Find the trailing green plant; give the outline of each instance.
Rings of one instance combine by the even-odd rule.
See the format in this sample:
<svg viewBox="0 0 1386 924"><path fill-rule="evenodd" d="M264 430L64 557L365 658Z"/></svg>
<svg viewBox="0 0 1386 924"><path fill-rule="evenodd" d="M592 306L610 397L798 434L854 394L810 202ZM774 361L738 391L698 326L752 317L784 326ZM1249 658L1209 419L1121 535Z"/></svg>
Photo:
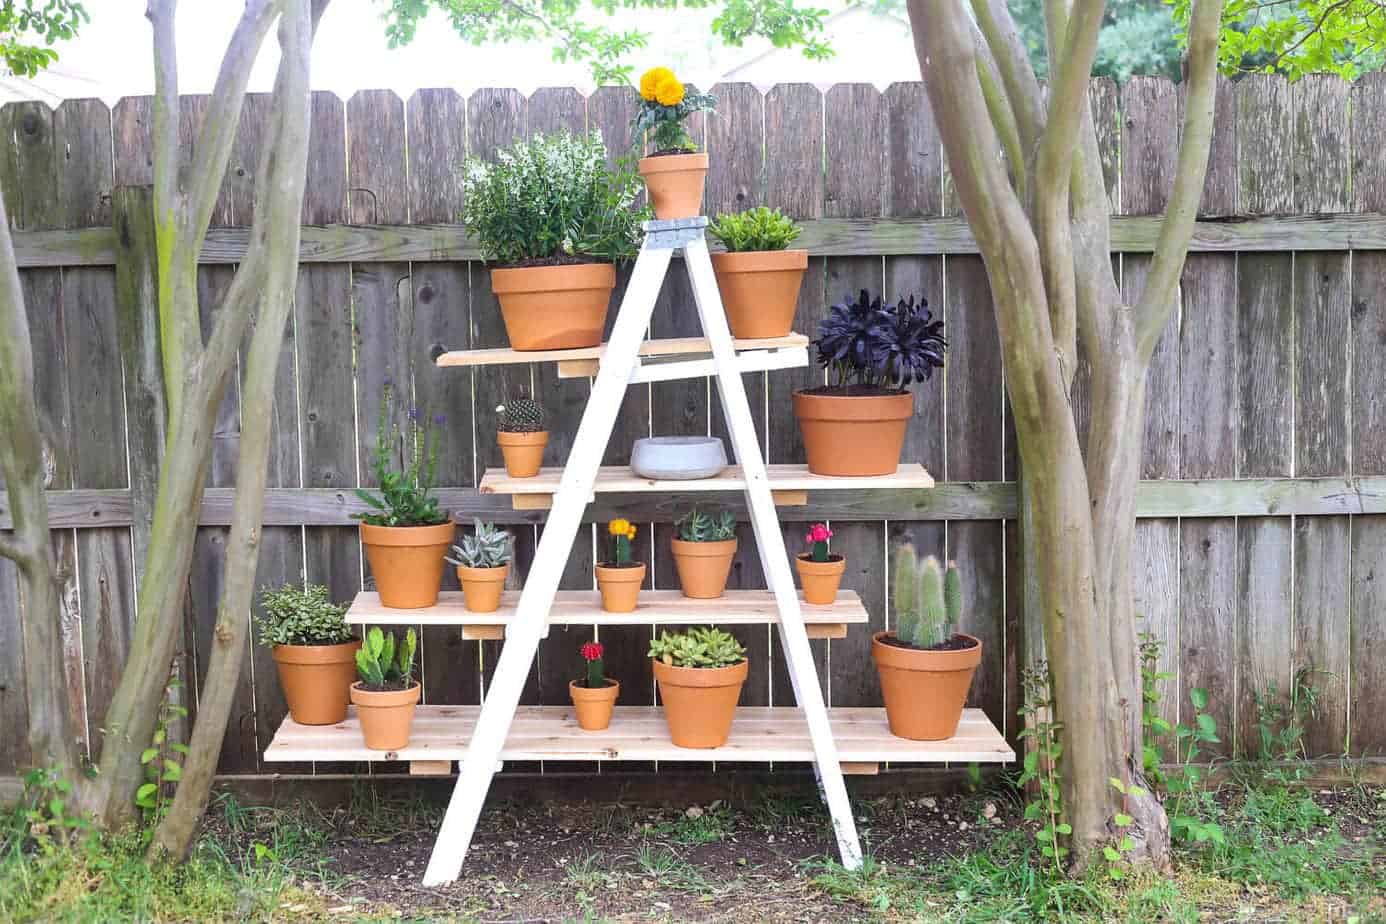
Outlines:
<svg viewBox="0 0 1386 924"><path fill-rule="evenodd" d="M651 640L648 657L659 660L669 666L712 669L732 666L745 660L745 650L736 638L728 633L713 627L695 627L681 633L672 634L666 631L658 638Z"/></svg>
<svg viewBox="0 0 1386 924"><path fill-rule="evenodd" d="M436 498L432 496L436 473L438 445L433 436L433 426L443 426L447 418L439 413L427 424L417 408L409 408L407 426L400 428L393 418L394 396L392 383L388 378L384 384L375 446L370 461L370 468L379 486L376 490L356 489L355 494L372 509L367 512L351 514L353 518L374 526L391 527L411 527L437 525L448 522L448 514L440 510Z"/></svg>
<svg viewBox="0 0 1386 924"><path fill-rule="evenodd" d="M691 153L696 151L696 146L682 123L696 111L713 111L717 102L716 97L709 94L689 94L685 85L677 79L670 69L656 66L642 74L639 86L641 101L632 122L632 145L638 148L647 132L656 154Z"/></svg>
<svg viewBox="0 0 1386 924"><path fill-rule="evenodd" d="M361 648L356 653L356 659L358 676L364 688L375 691L406 689L412 685L412 674L417 642L416 630L410 627L402 641L397 647L393 633L385 633L378 627L372 627L366 635Z"/></svg>
<svg viewBox="0 0 1386 924"><path fill-rule="evenodd" d="M498 429L502 432L541 432L545 430L545 410L538 402L531 399L515 398L496 408L498 415Z"/></svg>
<svg viewBox="0 0 1386 924"><path fill-rule="evenodd" d="M599 131L584 135L558 133L520 141L498 152L491 164L472 157L465 162L463 177L465 207L461 220L467 232L475 237L484 258L501 266L585 262L616 262L632 258L640 246L642 222L649 217L649 210L635 206L640 190L639 179L624 160L613 170L607 166L607 152Z"/></svg>
<svg viewBox="0 0 1386 924"><path fill-rule="evenodd" d="M266 646L289 645L301 646L334 645L351 641L354 636L351 628L345 621L346 607L333 602L326 586L311 584L306 587L287 585L277 589L263 591L261 598L261 613L256 621L261 643Z"/></svg>
<svg viewBox="0 0 1386 924"><path fill-rule="evenodd" d="M473 532L463 536L461 544L452 546L452 555L447 557L448 561L455 565L471 568L498 568L510 562L512 554L512 538L510 532L475 518Z"/></svg>
<svg viewBox="0 0 1386 924"><path fill-rule="evenodd" d="M589 642L583 644L580 649L580 653L585 663L584 686L591 689L601 689L609 686L604 674L604 648L599 642Z"/></svg>
<svg viewBox="0 0 1386 924"><path fill-rule="evenodd" d="M1064 814L1059 766L1063 753L1060 735L1064 725L1055 718L1056 712L1048 663L1042 662L1023 670L1021 677L1023 702L1019 714L1024 720L1024 727L1018 736L1033 743L1026 751L1017 785L1023 787L1033 783L1035 795L1025 806L1023 817L1040 825L1034 836L1040 845L1041 852L1050 862L1054 873L1062 875L1068 849L1063 844L1063 839L1072 834L1072 826L1063 820Z"/></svg>
<svg viewBox="0 0 1386 924"><path fill-rule="evenodd" d="M805 537L805 541L810 545L810 561L825 563L829 561L829 541L834 534L825 523L813 523Z"/></svg>
<svg viewBox="0 0 1386 924"><path fill-rule="evenodd" d="M927 649L940 645L953 637L961 614L962 604L961 578L955 563L950 562L945 572L935 557L919 558L912 544L906 542L897 549L893 565L893 577L897 618L896 639L916 648Z"/></svg>
<svg viewBox="0 0 1386 924"><path fill-rule="evenodd" d="M162 819L172 800L175 785L182 779L182 761L190 751L187 745L170 739L169 728L189 715L188 710L176 700L182 683L176 676L170 678L166 686L164 698L160 705L150 745L141 752L140 759L146 781L137 788L135 799L136 806L142 810L146 821L152 825Z"/></svg>
<svg viewBox="0 0 1386 924"><path fill-rule="evenodd" d="M686 542L716 542L730 540L736 536L736 522L734 514L730 511L724 510L712 515L700 511L697 507L693 508L676 522L677 534L679 539Z"/></svg>
<svg viewBox="0 0 1386 924"><path fill-rule="evenodd" d="M722 242L729 252L759 252L784 250L799 237L802 229L790 218L777 209L761 206L737 213L720 213L708 227L707 232Z"/></svg>

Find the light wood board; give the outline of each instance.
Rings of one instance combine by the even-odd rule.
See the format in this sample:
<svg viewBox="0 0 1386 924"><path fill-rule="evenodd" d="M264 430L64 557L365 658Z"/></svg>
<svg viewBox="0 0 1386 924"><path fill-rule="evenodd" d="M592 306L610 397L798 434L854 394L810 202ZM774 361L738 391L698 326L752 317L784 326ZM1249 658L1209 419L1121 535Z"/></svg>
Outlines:
<svg viewBox="0 0 1386 924"><path fill-rule="evenodd" d="M505 348L444 352L434 360L439 367L485 366L543 362L562 362L584 360L600 360L607 346L603 344L596 347L560 350L521 351ZM644 341L640 348L639 356L664 356L709 354L711 349L706 337L687 337ZM808 347L809 339L801 333L792 333L784 337L761 339L741 339L733 341L737 351Z"/></svg>
<svg viewBox="0 0 1386 924"><path fill-rule="evenodd" d="M935 485L932 477L920 464L908 463L899 466L894 474L870 477L834 477L811 474L804 464L772 464L766 467L773 491L930 489ZM626 466L603 466L598 473L594 490L599 493L634 493L737 492L745 490L745 480L739 466L732 465L713 478L690 480L653 480L640 477ZM563 475L562 468L542 468L538 475L528 478L512 478L502 470L488 468L478 488L482 494L549 495L556 493Z"/></svg>

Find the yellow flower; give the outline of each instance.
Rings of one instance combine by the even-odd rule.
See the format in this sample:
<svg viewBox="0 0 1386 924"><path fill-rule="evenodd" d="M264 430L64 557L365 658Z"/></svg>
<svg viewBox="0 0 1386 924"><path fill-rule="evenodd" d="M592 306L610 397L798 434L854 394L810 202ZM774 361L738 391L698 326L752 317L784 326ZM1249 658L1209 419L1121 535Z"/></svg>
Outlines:
<svg viewBox="0 0 1386 924"><path fill-rule="evenodd" d="M633 527L628 520L622 519L615 519L609 522L608 530L611 535L616 536L621 536L633 531Z"/></svg>
<svg viewBox="0 0 1386 924"><path fill-rule="evenodd" d="M665 106L674 106L678 104L684 99L685 91L684 85L670 74L668 79L659 83L656 88L656 98L659 103Z"/></svg>
<svg viewBox="0 0 1386 924"><path fill-rule="evenodd" d="M632 523L629 527L626 533L626 537L631 540L635 539L636 533L636 528Z"/></svg>
<svg viewBox="0 0 1386 924"><path fill-rule="evenodd" d="M657 97L660 86L666 82L674 80L674 73L668 67L655 67L644 73L640 80L639 90L642 98L648 101L654 101Z"/></svg>

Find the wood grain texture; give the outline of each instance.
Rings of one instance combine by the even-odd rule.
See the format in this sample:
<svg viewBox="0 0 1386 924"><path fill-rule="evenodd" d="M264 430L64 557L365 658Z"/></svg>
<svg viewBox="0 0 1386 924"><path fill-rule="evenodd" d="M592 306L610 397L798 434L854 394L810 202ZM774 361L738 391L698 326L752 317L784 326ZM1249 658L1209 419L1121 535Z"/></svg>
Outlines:
<svg viewBox="0 0 1386 924"><path fill-rule="evenodd" d="M1209 713L1216 722L1220 743L1207 748L1206 753L1224 756L1233 755L1239 674L1238 667L1238 569L1237 521L1226 519L1184 520L1180 523L1179 670L1177 693L1179 715L1191 718L1190 692L1198 688L1207 692Z"/></svg>
<svg viewBox="0 0 1386 924"><path fill-rule="evenodd" d="M1134 76L1120 87L1121 129L1121 213L1131 215L1163 215L1174 180L1179 136L1179 107L1177 86L1163 78Z"/></svg>
<svg viewBox="0 0 1386 924"><path fill-rule="evenodd" d="M1380 667L1386 661L1386 516L1354 517L1352 533L1350 604L1352 614L1350 704L1351 752L1363 754L1378 754L1386 750L1386 724L1381 719L1386 713L1386 679Z"/></svg>
<svg viewBox="0 0 1386 924"><path fill-rule="evenodd" d="M1292 87L1282 75L1251 74L1236 84L1236 122L1239 151L1239 179L1238 208L1244 214L1286 214L1294 211L1294 152Z"/></svg>
<svg viewBox="0 0 1386 924"><path fill-rule="evenodd" d="M1089 98L1108 199L1111 212L1115 214L1121 211L1120 175L1122 156L1122 121L1120 92L1115 81L1105 77L1096 77L1091 80L1089 88Z"/></svg>
<svg viewBox="0 0 1386 924"><path fill-rule="evenodd" d="M888 108L884 96L872 84L835 84L824 96L825 122L825 197L823 214L828 217L869 217L884 215L888 147L876 141L888 135Z"/></svg>
<svg viewBox="0 0 1386 924"><path fill-rule="evenodd" d="M1309 758L1343 754L1348 746L1347 727L1351 652L1351 595L1350 572L1351 543L1348 517L1304 517L1294 522L1294 634L1290 660L1294 670L1307 669L1313 672L1308 678L1319 694L1319 713L1315 720L1306 724L1304 746Z"/></svg>

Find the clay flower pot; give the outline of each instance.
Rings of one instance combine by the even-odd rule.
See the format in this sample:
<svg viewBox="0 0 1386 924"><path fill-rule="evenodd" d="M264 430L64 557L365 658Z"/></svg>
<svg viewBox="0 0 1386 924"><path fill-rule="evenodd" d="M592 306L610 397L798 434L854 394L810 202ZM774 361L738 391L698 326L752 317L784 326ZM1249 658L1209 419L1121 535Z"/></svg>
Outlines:
<svg viewBox="0 0 1386 924"><path fill-rule="evenodd" d="M799 574L805 602L814 605L832 605L836 598L842 576L845 571L846 561L844 556L836 554L830 555L827 562L814 562L808 552L796 556L795 563Z"/></svg>
<svg viewBox="0 0 1386 924"><path fill-rule="evenodd" d="M711 260L733 337L740 339L759 339L783 337L791 333L801 284L808 262L808 250L712 253Z"/></svg>
<svg viewBox="0 0 1386 924"><path fill-rule="evenodd" d="M492 289L498 298L511 347L516 351L555 350L598 346L601 341L609 302L616 280L615 267L608 263L585 263L568 265L500 268L491 270Z"/></svg>
<svg viewBox="0 0 1386 924"><path fill-rule="evenodd" d="M805 443L808 467L813 474L832 476L873 476L893 474L899 465L908 423L913 413L913 395L906 390L884 395L835 395L798 391L793 394L793 406Z"/></svg>
<svg viewBox="0 0 1386 924"><path fill-rule="evenodd" d="M652 659L653 669L664 714L670 730L671 741L677 746L688 748L716 748L726 743L734 717L742 686L748 674L748 660L723 668L690 668L667 665L662 660Z"/></svg>
<svg viewBox="0 0 1386 924"><path fill-rule="evenodd" d="M594 731L604 730L609 726L614 706L619 695L620 687L619 682L608 678L606 687L596 689L578 685L577 681L570 681L569 687L570 697L574 706L578 724L583 730Z"/></svg>
<svg viewBox="0 0 1386 924"><path fill-rule="evenodd" d="M360 523L360 534L380 598L381 605L392 608L410 609L434 606L437 600L444 568L444 560L454 538L455 526L451 521L439 525L411 527L383 527Z"/></svg>
<svg viewBox="0 0 1386 924"><path fill-rule="evenodd" d="M330 645L274 645L271 651L292 720L302 725L327 725L345 720L350 688L356 677L355 653L360 647L360 640Z"/></svg>
<svg viewBox="0 0 1386 924"><path fill-rule="evenodd" d="M456 565L456 572L462 587L466 609L478 613L491 613L498 609L503 589L511 566L507 563L497 567L487 568L474 568L461 565Z"/></svg>
<svg viewBox="0 0 1386 924"><path fill-rule="evenodd" d="M915 740L944 740L955 735L973 676L980 662L982 648L980 640L968 635L960 636L975 643L972 647L958 650L918 650L886 644L881 640L894 633L878 632L873 635L872 654L878 670L890 731L894 736Z"/></svg>
<svg viewBox="0 0 1386 924"><path fill-rule="evenodd" d="M661 220L696 217L701 216L704 184L709 164L708 154L704 153L671 154L645 157L639 160L638 169L645 182L656 217Z"/></svg>
<svg viewBox="0 0 1386 924"><path fill-rule="evenodd" d="M627 613L635 610L640 589L646 573L646 565L642 562L632 566L618 567L607 564L599 564L594 567L604 612Z"/></svg>
<svg viewBox="0 0 1386 924"><path fill-rule="evenodd" d="M375 750L393 751L403 748L408 745L413 716L421 694L421 685L415 681L405 690L373 691L365 689L358 680L350 686L351 701L357 708L357 713L366 747Z"/></svg>
<svg viewBox="0 0 1386 924"><path fill-rule="evenodd" d="M707 599L721 597L724 593L738 545L736 538L719 541L694 542L681 540L676 537L672 539L672 552L683 595L690 598Z"/></svg>
<svg viewBox="0 0 1386 924"><path fill-rule="evenodd" d="M542 464L543 452L549 437L548 431L528 432L519 432L497 431L497 441L502 451L507 475L512 478L524 478L537 476Z"/></svg>

